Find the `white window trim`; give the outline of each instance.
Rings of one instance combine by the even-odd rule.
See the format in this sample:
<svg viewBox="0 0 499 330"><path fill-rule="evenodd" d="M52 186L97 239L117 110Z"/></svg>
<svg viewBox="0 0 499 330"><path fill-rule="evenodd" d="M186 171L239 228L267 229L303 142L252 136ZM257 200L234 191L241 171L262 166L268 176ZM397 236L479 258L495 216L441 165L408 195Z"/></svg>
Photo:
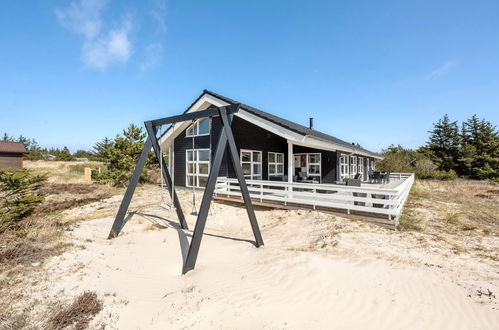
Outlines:
<svg viewBox="0 0 499 330"><path fill-rule="evenodd" d="M280 176L284 175L284 153L272 152L268 152L268 176ZM274 165L276 170L276 173L270 173L270 166L273 165ZM270 154L274 154L274 156L276 161L275 162L271 162L270 159ZM282 155L282 163L278 162L277 161L277 155ZM278 166L278 165L282 165L282 174L281 172L277 172Z"/></svg>
<svg viewBox="0 0 499 330"><path fill-rule="evenodd" d="M192 185L189 184L189 180L188 177L190 176L194 176L196 185L194 187L203 187L199 185L199 177L208 177L210 172L211 154L211 150L208 148L200 148L198 149L187 149L185 154L186 160L186 178L185 176L186 182L186 187L193 187ZM208 151L209 155L209 157L208 161L199 161L199 151ZM199 171L199 164L207 164L208 166L208 173L206 174L200 174ZM188 153L191 151L196 153L196 160L194 161L189 161L188 158ZM188 170L188 165L190 164L194 164L195 166L195 172L194 174L190 174Z"/></svg>
<svg viewBox="0 0 499 330"><path fill-rule="evenodd" d="M340 154L340 181L349 177L349 161L348 163L349 157L346 155L342 154L341 156ZM346 169L346 171L344 171L342 170Z"/></svg>
<svg viewBox="0 0 499 330"><path fill-rule="evenodd" d="M307 177L311 177L310 176L314 177L318 177L320 179L317 181L321 182L322 174L322 163L321 165L322 158L322 154L320 153L307 153ZM309 162L309 155L319 155L319 162L317 163L313 163ZM319 167L319 173L311 173L310 170L310 166L313 165L318 165Z"/></svg>
<svg viewBox="0 0 499 330"><path fill-rule="evenodd" d="M361 179L363 179L364 171L364 158L362 157L358 157L357 172L358 174L359 172L362 176Z"/></svg>
<svg viewBox="0 0 499 330"><path fill-rule="evenodd" d="M306 161L307 177L311 176L314 177L318 177L320 184L322 181L322 153L312 152L314 153L295 153L293 154L293 158L297 155L305 155L306 157ZM309 160L309 155L319 155L320 159L319 163L310 163ZM311 173L309 169L310 169L310 165L318 165L319 167L319 173Z"/></svg>
<svg viewBox="0 0 499 330"><path fill-rule="evenodd" d="M353 155L349 156L350 160L350 176L353 177L357 174L357 156L351 156Z"/></svg>
<svg viewBox="0 0 499 330"><path fill-rule="evenodd" d="M262 155L262 151L257 150L241 149L240 152L240 159L241 166L242 168L243 163L249 163L250 165L250 174L248 175L244 175L245 177L249 177L250 180L261 180L263 179L263 175L262 160L263 162ZM249 161L243 161L242 154L243 152L247 152L251 153L251 160ZM260 155L260 161L258 162L253 161L253 152L259 153ZM259 174L255 174L253 173L254 167L255 164L259 164L261 173Z"/></svg>
<svg viewBox="0 0 499 330"><path fill-rule="evenodd" d="M189 126L187 127L186 132L186 138L190 138L194 137L205 136L210 135L211 131L211 119L209 118L203 118L197 120ZM205 119L209 121L209 128L207 133L205 133L199 134L199 122L204 119ZM196 129L196 133L194 134L188 134L189 129L193 126L193 124Z"/></svg>

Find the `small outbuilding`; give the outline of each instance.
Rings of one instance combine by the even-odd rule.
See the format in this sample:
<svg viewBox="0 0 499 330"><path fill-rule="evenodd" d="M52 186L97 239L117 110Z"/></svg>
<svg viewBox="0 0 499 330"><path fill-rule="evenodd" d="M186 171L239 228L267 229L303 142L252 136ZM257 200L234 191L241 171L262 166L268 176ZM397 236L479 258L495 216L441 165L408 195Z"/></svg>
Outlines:
<svg viewBox="0 0 499 330"><path fill-rule="evenodd" d="M26 155L26 150L24 144L20 142L16 142L0 141L0 169L6 168L23 169L23 159L25 153Z"/></svg>

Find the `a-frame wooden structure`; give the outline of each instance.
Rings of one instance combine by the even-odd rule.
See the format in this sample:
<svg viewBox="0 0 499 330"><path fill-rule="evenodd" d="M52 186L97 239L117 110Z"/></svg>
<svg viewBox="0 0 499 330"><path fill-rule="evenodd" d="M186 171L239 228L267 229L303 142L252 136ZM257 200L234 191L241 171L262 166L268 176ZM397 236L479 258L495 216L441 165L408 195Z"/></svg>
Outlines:
<svg viewBox="0 0 499 330"><path fill-rule="evenodd" d="M216 148L215 156L213 161L203 196L195 227L187 256L184 261L182 273L186 273L190 270L194 269L198 254L207 218L223 156L227 145L229 146L229 151L241 191L255 239L255 245L258 247L264 244L257 221L252 203L243 173L231 126L233 114L239 112L240 104L214 108L145 122L146 129L148 136L120 206L108 238L116 238L123 227L126 214L149 153L153 149L159 162L162 162L162 171L182 229L189 229L174 186L172 188L172 178L161 154L157 134L159 126L209 117L220 120L222 128Z"/></svg>

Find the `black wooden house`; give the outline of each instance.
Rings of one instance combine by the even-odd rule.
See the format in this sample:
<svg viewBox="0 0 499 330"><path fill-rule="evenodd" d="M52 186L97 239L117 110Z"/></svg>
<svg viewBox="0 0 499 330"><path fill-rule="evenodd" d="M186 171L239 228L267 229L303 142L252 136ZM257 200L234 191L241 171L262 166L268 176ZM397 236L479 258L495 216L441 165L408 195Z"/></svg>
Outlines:
<svg viewBox="0 0 499 330"><path fill-rule="evenodd" d="M242 103L240 110L233 118L232 128L244 173L247 179L330 184L357 176L367 181L369 171L374 170L376 160L383 159L380 155L313 129L313 119L310 120L310 127L303 126ZM176 186L202 187L206 184L221 127L219 121L207 118L194 122L177 124L169 128L161 137L160 144L164 153L170 155L168 164ZM206 109L210 107L241 103L221 95L205 90L185 112L191 112ZM218 176L233 178L236 176L226 153Z"/></svg>

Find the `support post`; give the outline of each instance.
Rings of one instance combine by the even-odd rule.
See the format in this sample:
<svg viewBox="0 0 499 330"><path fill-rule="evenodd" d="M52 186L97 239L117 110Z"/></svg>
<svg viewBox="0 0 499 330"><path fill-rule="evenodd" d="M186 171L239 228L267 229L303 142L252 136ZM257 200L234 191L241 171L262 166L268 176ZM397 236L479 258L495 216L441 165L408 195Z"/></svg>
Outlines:
<svg viewBox="0 0 499 330"><path fill-rule="evenodd" d="M293 166L294 159L293 150L293 144L288 140L287 139L288 149L287 153L288 155L288 182L291 183L293 182L294 171Z"/></svg>
<svg viewBox="0 0 499 330"><path fill-rule="evenodd" d="M107 239L115 238L120 232L123 227L124 223L123 222L132 198L135 190L140 178L141 173L143 169L149 153L151 149L152 144L151 135L146 140L138 161L136 167L127 187L126 191L121 203L117 214Z"/></svg>
<svg viewBox="0 0 499 330"><path fill-rule="evenodd" d="M196 262L207 218L212 197L214 191L227 141L227 136L225 130L222 128L216 149L215 157L210 171L197 218L194 231L191 240L187 257L183 266L182 274L186 274L190 270L194 269Z"/></svg>
<svg viewBox="0 0 499 330"><path fill-rule="evenodd" d="M162 164L163 173L162 174L166 182L168 187L168 191L174 204L177 215L182 229L189 229L187 224L177 195L175 189L172 185L172 180L170 176L169 171L166 165L164 160L161 155L160 147L156 137L157 129L149 122L145 122L146 130L152 143L152 147L154 151L159 162L163 163Z"/></svg>
<svg viewBox="0 0 499 330"><path fill-rule="evenodd" d="M231 124L227 117L227 113L225 108L220 108L220 117L222 121L223 125L223 129L226 133L230 152L233 164L234 169L239 182L241 193L246 206L247 211L250 222L256 242L257 247L264 245L260 230L257 222L256 217L248 189L246 183L240 161L235 142L232 132L231 128Z"/></svg>

